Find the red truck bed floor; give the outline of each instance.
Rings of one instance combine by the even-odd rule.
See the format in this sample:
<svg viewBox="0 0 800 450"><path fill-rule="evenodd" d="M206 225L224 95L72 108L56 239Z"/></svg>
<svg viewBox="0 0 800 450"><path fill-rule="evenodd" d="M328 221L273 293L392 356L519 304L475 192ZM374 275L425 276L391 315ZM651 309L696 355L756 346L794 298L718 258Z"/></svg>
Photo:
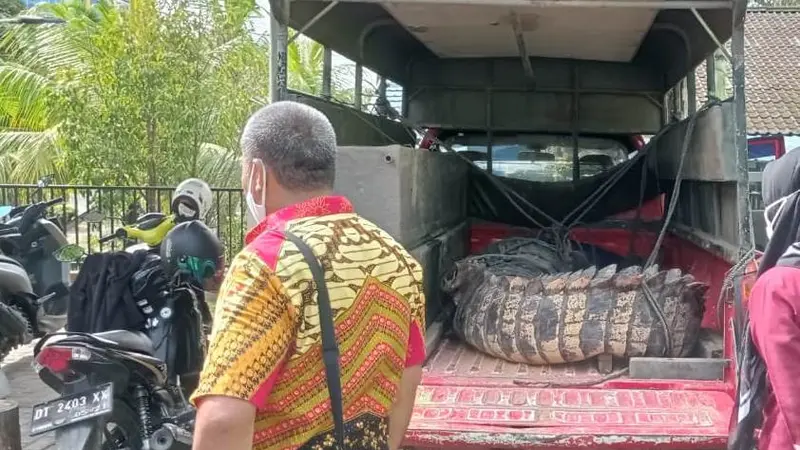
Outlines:
<svg viewBox="0 0 800 450"><path fill-rule="evenodd" d="M405 444L417 449L451 448L465 449L562 449L566 448L619 449L724 449L733 399L722 382L631 380L623 376L612 379L598 372L594 362L546 367L536 367L505 362L479 353L452 338L446 340L434 351L426 365L415 408Z"/></svg>

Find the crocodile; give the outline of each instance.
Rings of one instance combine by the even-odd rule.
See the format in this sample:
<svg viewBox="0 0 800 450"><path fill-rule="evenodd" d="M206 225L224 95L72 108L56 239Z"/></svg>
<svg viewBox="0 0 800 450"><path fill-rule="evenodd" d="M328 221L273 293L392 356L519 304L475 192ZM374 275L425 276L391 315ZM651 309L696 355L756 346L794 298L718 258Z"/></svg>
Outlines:
<svg viewBox="0 0 800 450"><path fill-rule="evenodd" d="M686 357L697 342L703 314L704 297L709 287L677 269L661 270L657 264L646 268L635 265L619 269L616 264L600 268L593 266L574 268L587 263L574 255L563 259L552 245L528 238L528 242L507 242L488 250L508 252L473 255L457 262L441 285L456 305L452 328L460 338L481 352L513 362L541 365L577 362L601 355L608 355L620 358L642 356Z"/></svg>

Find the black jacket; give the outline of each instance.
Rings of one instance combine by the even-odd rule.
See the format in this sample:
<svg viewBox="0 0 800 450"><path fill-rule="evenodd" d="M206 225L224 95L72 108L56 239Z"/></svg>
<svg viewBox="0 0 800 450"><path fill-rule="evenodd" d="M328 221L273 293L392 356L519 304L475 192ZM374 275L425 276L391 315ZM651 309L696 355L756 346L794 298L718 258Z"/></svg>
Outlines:
<svg viewBox="0 0 800 450"><path fill-rule="evenodd" d="M130 280L143 263L148 253L144 251L129 253L121 251L110 253L90 254L84 261L76 279L70 288L67 331L93 333L118 329L139 330L144 327L146 318L134 299L130 286Z"/></svg>

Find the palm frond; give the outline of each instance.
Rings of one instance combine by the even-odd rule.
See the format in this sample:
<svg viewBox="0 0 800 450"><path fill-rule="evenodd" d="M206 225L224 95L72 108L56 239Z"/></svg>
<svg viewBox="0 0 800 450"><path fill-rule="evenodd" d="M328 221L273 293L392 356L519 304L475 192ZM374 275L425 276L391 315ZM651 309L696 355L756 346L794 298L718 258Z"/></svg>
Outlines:
<svg viewBox="0 0 800 450"><path fill-rule="evenodd" d="M0 166L7 171L11 182L30 183L47 174L59 172L56 162L56 157L60 150L58 144L58 126L42 131L17 131L9 130L0 132Z"/></svg>
<svg viewBox="0 0 800 450"><path fill-rule="evenodd" d="M7 117L4 127L41 130L47 127L48 123L49 113L46 102L47 96L52 92L52 82L46 77L34 72L23 66L15 63L3 62L0 66L0 108Z"/></svg>
<svg viewBox="0 0 800 450"><path fill-rule="evenodd" d="M241 166L240 159L237 154L223 147L209 143L203 143L200 147L197 162L197 171L196 176L204 180L211 185L217 187L236 187L240 185Z"/></svg>

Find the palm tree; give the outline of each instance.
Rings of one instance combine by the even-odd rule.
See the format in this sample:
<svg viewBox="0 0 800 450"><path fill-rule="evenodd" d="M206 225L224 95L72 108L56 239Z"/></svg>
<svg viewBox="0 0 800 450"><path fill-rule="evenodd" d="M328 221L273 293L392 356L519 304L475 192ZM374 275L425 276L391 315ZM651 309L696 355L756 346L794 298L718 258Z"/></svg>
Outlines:
<svg viewBox="0 0 800 450"><path fill-rule="evenodd" d="M0 143L0 178L11 181L31 181L38 174L54 173L59 172L56 163L63 147L59 143L58 127L62 120L51 101L58 88L58 81L54 75L60 70L70 66L79 72L83 66L71 39L75 35L76 27L64 27L56 25L26 26L13 26L0 40L0 53L3 59L0 65ZM81 3L67 6L55 5L45 7L68 20L86 12Z"/></svg>
<svg viewBox="0 0 800 450"><path fill-rule="evenodd" d="M265 91L267 50L248 41L245 28L232 26L228 17L222 20L224 26L214 29L206 26L209 17L220 13L212 9L213 2L196 2L190 7L207 9L193 18L181 11L173 11L170 26L157 22L164 17L151 1L153 11L147 12L147 2L136 2L143 11L120 11L106 1L87 7L83 0L71 0L61 4L47 4L37 7L35 13L55 16L66 21L62 25L18 26L10 28L0 42L0 177L4 181L31 182L43 174L53 173L62 182L80 181L80 172L97 172L96 167L82 167L76 172L75 162L99 163L83 157L90 152L78 132L88 129L96 132L106 126L115 132L88 145L120 144L118 154L132 151L125 143L141 144L143 150L153 150L181 160L171 166L175 175L207 176L208 181L218 185L232 184L230 168L238 161L237 154L226 149L234 148L238 127ZM152 159L153 176L146 180L152 184L169 181L170 174L163 174L163 164L153 152L138 159ZM164 49L142 43L148 39L169 39L176 48L168 55L169 65L160 60L165 54L151 54ZM126 133L158 125L148 139L115 139ZM207 46L193 45L198 32L216 33L205 37ZM155 76L158 85L148 82L139 90L131 90L147 76ZM126 99L132 102L130 112L114 107L116 103L124 104ZM141 54L125 55L127 60L117 64L121 53L132 50ZM119 169L117 182L125 182L128 174ZM171 98L174 104L159 104L160 98ZM202 101L202 94L208 93L215 101ZM176 4L186 6L189 2L178 0ZM180 111L181 102L189 106Z"/></svg>
<svg viewBox="0 0 800 450"><path fill-rule="evenodd" d="M63 25L15 26L0 39L0 143L0 180L29 183L44 174L54 174L60 182L93 182L123 184L170 184L187 175L200 176L216 187L238 185L238 132L245 118L268 99L268 49L254 40L243 23L252 12L253 3L229 1L222 13L211 0L168 0L172 8L166 13L155 8L155 0L143 0L132 4L131 9L122 11L105 1L89 6L82 0L68 0L64 3L39 5L33 13L56 16L66 21ZM289 88L315 95L321 94L324 46L301 36L290 44L287 55ZM353 68L339 67L333 72L333 98L352 104L353 89L345 83ZM148 44L167 40L169 46Z"/></svg>

